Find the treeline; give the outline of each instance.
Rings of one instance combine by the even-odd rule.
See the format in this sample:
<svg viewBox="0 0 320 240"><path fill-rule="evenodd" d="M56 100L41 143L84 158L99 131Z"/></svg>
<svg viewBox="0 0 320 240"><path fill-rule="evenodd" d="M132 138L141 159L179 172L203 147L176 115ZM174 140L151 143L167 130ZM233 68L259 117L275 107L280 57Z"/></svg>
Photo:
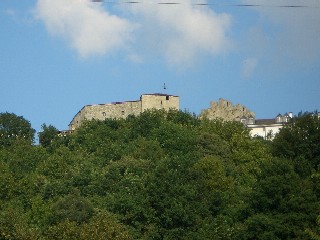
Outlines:
<svg viewBox="0 0 320 240"><path fill-rule="evenodd" d="M272 142L250 137L248 129L238 122L200 120L192 114L180 111L147 111L138 116L130 116L126 119L87 122L72 134L61 136L55 127L43 125L43 130L39 135L41 145L37 146L33 142L35 132L28 121L11 113L0 113L0 239L146 239L267 239L320 239L320 170L320 119L312 114L302 114L284 127Z"/></svg>

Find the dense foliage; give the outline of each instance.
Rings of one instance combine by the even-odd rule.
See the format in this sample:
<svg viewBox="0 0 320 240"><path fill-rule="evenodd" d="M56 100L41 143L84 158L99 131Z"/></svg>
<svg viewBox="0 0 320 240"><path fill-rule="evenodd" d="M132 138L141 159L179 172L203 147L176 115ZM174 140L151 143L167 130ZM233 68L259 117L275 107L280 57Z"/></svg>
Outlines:
<svg viewBox="0 0 320 240"><path fill-rule="evenodd" d="M33 143L34 138L35 130L31 128L31 126L30 122L25 119L21 116L18 116L13 113L9 113L8 112L4 113L0 113L0 147L4 147L9 146L14 142L18 140L26 141L30 143Z"/></svg>
<svg viewBox="0 0 320 240"><path fill-rule="evenodd" d="M71 135L59 136L56 127L44 125L40 138L41 145L36 146L32 143L34 131L24 118L6 113L0 115L0 130L6 132L0 136L0 239L202 239L320 239L320 174L319 170L320 148L320 119L310 114L302 115L283 128L272 143L250 138L249 131L241 123L233 122L200 120L194 115L180 111L146 111L137 117L133 116L121 120L89 121Z"/></svg>

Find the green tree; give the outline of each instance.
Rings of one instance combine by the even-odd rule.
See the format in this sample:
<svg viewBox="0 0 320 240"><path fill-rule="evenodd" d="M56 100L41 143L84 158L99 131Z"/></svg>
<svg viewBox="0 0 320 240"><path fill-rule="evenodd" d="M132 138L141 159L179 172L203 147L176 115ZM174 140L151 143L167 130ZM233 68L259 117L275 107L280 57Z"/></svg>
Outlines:
<svg viewBox="0 0 320 240"><path fill-rule="evenodd" d="M311 173L310 167L311 168L315 169L319 168L320 162L320 119L317 113L306 113L302 114L300 113L298 117L294 118L287 124L282 128L276 136L272 144L272 150L274 155L287 158L292 160L295 162L296 170L301 174L310 175Z"/></svg>
<svg viewBox="0 0 320 240"><path fill-rule="evenodd" d="M215 156L211 156L209 157L205 157L201 159L194 164L194 168L199 180L204 188L211 192L212 191L225 191L231 188L233 188L233 181L232 177L226 175L225 167L224 166L223 162L219 157Z"/></svg>
<svg viewBox="0 0 320 240"><path fill-rule="evenodd" d="M44 124L41 126L42 130L38 135L39 135L39 143L44 147L48 147L54 139L58 135L59 131L58 129L51 125L47 126L48 125Z"/></svg>
<svg viewBox="0 0 320 240"><path fill-rule="evenodd" d="M200 131L212 134L216 134L217 135L222 139L226 141L228 141L235 135L239 135L246 136L247 138L251 135L249 135L250 130L245 127L242 123L234 121L225 121L222 119L218 119L210 120L204 119L199 127Z"/></svg>
<svg viewBox="0 0 320 240"><path fill-rule="evenodd" d="M186 111L185 111L170 109L169 111L165 112L166 116L166 120L169 121L185 126L198 126L200 125L200 121L195 114L192 114Z"/></svg>
<svg viewBox="0 0 320 240"><path fill-rule="evenodd" d="M314 224L318 213L320 209L319 201L313 191L313 187L310 181L302 179L295 173L293 163L285 159L275 159L270 161L266 161L261 164L261 171L254 186L252 191L247 200L249 204L246 213L247 218L243 221L245 227L239 237L241 239L306 239L305 229L309 227L314 228Z"/></svg>
<svg viewBox="0 0 320 240"><path fill-rule="evenodd" d="M231 150L230 145L227 141L222 139L218 134L213 133L201 132L203 131L199 132L197 136L198 140L198 147L199 147L198 151L202 153L205 156L211 156L209 155L219 156L223 159L225 160L230 158L231 156Z"/></svg>
<svg viewBox="0 0 320 240"><path fill-rule="evenodd" d="M130 227L132 235L136 238L141 238L147 230L151 220L153 217L153 211L150 205L146 189L146 182L151 170L151 166L156 166L151 160L138 160L131 157L125 157L120 160L109 164L105 169L106 172L104 178L100 183L103 185L107 210L108 210L119 215L120 220Z"/></svg>
<svg viewBox="0 0 320 240"><path fill-rule="evenodd" d="M91 203L84 197L80 196L80 192L76 191L72 194L71 194L59 199L52 207L52 222L56 223L61 222L68 219L69 220L78 223L87 222L93 215L93 208Z"/></svg>
<svg viewBox="0 0 320 240"><path fill-rule="evenodd" d="M14 192L16 188L16 184L17 185L13 175L10 170L8 164L0 161L0 199L4 200L11 199L13 196L14 198Z"/></svg>
<svg viewBox="0 0 320 240"><path fill-rule="evenodd" d="M320 240L320 214L317 218L317 225L315 229L313 230L312 230L309 228L308 227L305 231L306 233L310 238L312 240Z"/></svg>
<svg viewBox="0 0 320 240"><path fill-rule="evenodd" d="M13 113L9 113L8 112L4 113L0 113L0 146L4 146L4 147L12 145L12 143L16 140L21 139L19 140L24 140L31 144L33 143L34 139L35 130L32 128L30 122L25 119L21 116L18 116Z"/></svg>
<svg viewBox="0 0 320 240"><path fill-rule="evenodd" d="M88 223L77 224L77 223L68 219L61 222L56 225L49 227L48 231L44 234L46 239L51 240L51 239L66 240L85 240L89 239L100 240L130 240L132 239L127 228L117 220L115 216L105 211L97 213L94 217L92 217Z"/></svg>
<svg viewBox="0 0 320 240"><path fill-rule="evenodd" d="M40 233L36 227L32 228L28 224L27 218L24 212L23 206L19 200L15 200L4 203L0 207L0 239L3 240L21 239L30 240L35 240L40 239Z"/></svg>

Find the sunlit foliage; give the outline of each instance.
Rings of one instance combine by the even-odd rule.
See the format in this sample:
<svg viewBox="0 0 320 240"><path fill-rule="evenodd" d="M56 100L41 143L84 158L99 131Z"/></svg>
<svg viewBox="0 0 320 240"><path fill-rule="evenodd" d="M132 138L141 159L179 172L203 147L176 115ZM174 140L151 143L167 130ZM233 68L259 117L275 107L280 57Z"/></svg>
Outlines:
<svg viewBox="0 0 320 240"><path fill-rule="evenodd" d="M195 115L186 112L172 111L147 111L138 116L130 116L126 119L111 119L87 122L70 135L60 135L55 127L43 125L39 146L33 145L34 131L27 120L8 113L1 114L2 123L0 130L16 137L1 137L0 159L0 239L148 239L319 239L320 188L319 161L319 119L312 115L301 116L281 130L273 142L266 142L260 139L252 139L244 125L237 122L199 120Z"/></svg>

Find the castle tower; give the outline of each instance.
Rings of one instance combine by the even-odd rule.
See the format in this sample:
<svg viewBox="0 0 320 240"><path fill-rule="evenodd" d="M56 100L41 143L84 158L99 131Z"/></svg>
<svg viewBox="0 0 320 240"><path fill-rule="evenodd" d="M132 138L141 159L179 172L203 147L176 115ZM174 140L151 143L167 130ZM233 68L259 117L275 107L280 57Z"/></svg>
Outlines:
<svg viewBox="0 0 320 240"><path fill-rule="evenodd" d="M178 96L163 94L155 93L157 94L145 94L141 95L141 112L142 112L148 109L162 109L166 110L173 109L179 110L179 98Z"/></svg>
<svg viewBox="0 0 320 240"><path fill-rule="evenodd" d="M138 115L142 112L149 109L162 109L166 110L173 109L179 110L179 98L178 96L163 94L155 93L157 94L145 94L141 95L140 100L136 101L129 101L109 103L105 104L87 105L82 108L73 118L69 125L69 130L74 130L79 127L85 121L89 121L94 119L99 120L104 120L109 118L113 118L117 119L129 117L127 116L132 115Z"/></svg>

